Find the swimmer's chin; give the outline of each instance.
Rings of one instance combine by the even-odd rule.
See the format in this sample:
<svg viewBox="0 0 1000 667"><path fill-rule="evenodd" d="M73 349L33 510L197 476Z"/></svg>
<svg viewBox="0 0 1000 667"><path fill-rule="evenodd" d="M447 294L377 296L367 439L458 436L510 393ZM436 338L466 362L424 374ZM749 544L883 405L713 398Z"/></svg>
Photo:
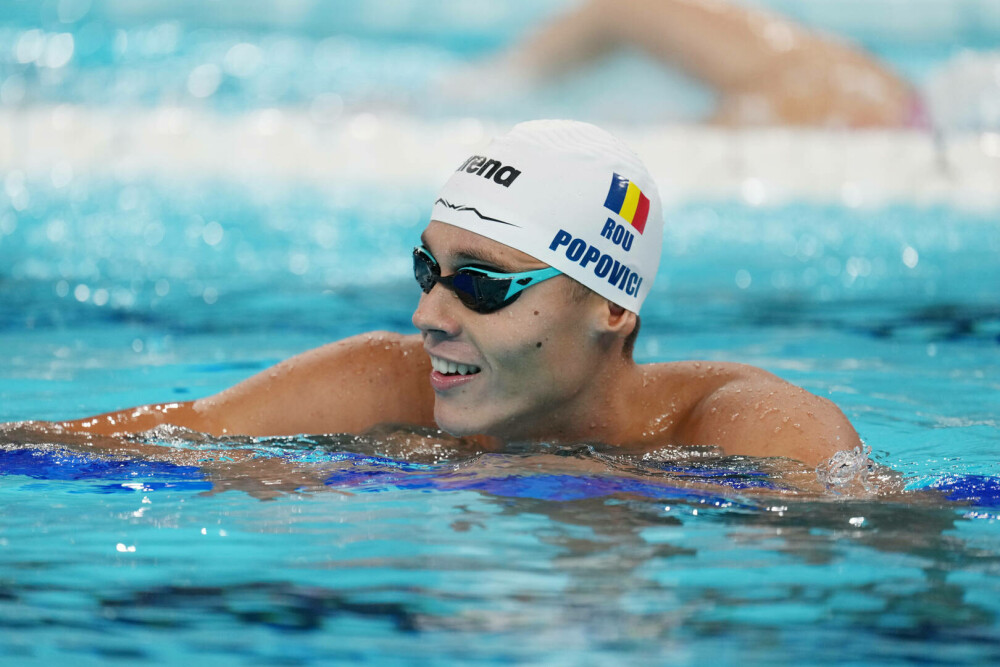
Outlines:
<svg viewBox="0 0 1000 667"><path fill-rule="evenodd" d="M449 416L436 405L434 419L437 426L442 432L454 437L463 438L484 436L488 438L504 441L508 440L510 436L510 428L504 428L503 424L474 419L463 419L453 415Z"/></svg>
<svg viewBox="0 0 1000 667"><path fill-rule="evenodd" d="M452 421L435 416L435 422L440 430L449 435L457 438L479 435L485 435L492 436L493 434L487 432L481 425Z"/></svg>

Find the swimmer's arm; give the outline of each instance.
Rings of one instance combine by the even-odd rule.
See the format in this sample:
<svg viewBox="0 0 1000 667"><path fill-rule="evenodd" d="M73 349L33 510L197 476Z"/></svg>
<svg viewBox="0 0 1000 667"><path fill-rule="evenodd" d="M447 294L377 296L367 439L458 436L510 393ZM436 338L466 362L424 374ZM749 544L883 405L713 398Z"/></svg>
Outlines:
<svg viewBox="0 0 1000 667"><path fill-rule="evenodd" d="M559 16L531 35L507 57L511 64L537 76L559 74L618 47L638 48L666 64L677 66L723 91L733 88L762 71L769 63L795 49L821 49L825 41L787 18L735 3L682 0L589 0ZM776 46L776 32L785 43Z"/></svg>
<svg viewBox="0 0 1000 667"><path fill-rule="evenodd" d="M379 423L389 422L433 426L433 394L428 381L430 366L419 337L376 332L353 337L300 354L213 396L189 402L148 405L77 420L57 423L56 427L71 431L99 434L138 433L162 424L170 424L214 435L237 434L256 436L289 435L304 433L360 433Z"/></svg>
<svg viewBox="0 0 1000 667"><path fill-rule="evenodd" d="M741 371L728 381L709 393L694 407L679 435L686 445L719 445L727 455L741 455L759 457L786 457L814 466L828 459L838 451L850 450L862 445L860 438L844 414L835 404L759 369L740 366Z"/></svg>

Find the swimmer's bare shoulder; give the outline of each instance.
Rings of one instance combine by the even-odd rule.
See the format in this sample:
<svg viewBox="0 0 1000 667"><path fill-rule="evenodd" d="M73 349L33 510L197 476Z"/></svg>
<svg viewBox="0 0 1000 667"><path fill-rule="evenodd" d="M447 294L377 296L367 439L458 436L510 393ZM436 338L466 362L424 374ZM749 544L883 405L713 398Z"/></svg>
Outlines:
<svg viewBox="0 0 1000 667"><path fill-rule="evenodd" d="M693 361L649 365L645 367L647 391L651 388L660 405L660 417L647 415L644 433L652 433L654 421L665 436L671 437L677 444L695 446L719 446L726 454L762 457L788 457L812 465L822 462L838 451L852 449L862 443L847 418L836 405L759 368L743 364Z"/></svg>
<svg viewBox="0 0 1000 667"><path fill-rule="evenodd" d="M107 434L142 431L166 423L216 435L233 434L260 436L308 433L360 433L382 422L408 423L423 426L433 426L433 393L428 381L430 366L419 336L384 332L371 332L342 340L305 352L280 363L216 395L189 402L147 405L57 425L68 430Z"/></svg>

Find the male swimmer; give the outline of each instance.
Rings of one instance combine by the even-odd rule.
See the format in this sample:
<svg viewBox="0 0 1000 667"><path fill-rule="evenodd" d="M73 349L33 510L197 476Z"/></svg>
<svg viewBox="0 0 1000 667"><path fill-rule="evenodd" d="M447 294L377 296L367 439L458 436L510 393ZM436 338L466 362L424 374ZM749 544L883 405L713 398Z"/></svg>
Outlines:
<svg viewBox="0 0 1000 667"><path fill-rule="evenodd" d="M584 122L548 120L522 123L461 164L443 187L413 255L414 274L423 293L412 319L420 334L370 333L341 341L301 354L214 396L190 402L146 406L59 424L62 429L99 434L134 433L167 423L211 434L283 435L364 431L387 423L439 428L494 452L518 442L605 443L632 454L674 445L717 446L727 455L792 458L813 465L860 444L855 430L837 407L758 368L733 363L697 362L638 364L631 359L641 309L655 278L661 253L663 221L656 185L636 155L608 133Z"/></svg>
<svg viewBox="0 0 1000 667"><path fill-rule="evenodd" d="M853 127L922 127L928 123L921 101L910 84L872 56L844 41L812 31L779 14L724 0L587 0L546 24L476 74L481 81L542 81L613 50L635 48L663 63L679 69L712 87L720 97L709 122L726 125L786 125ZM477 90L474 83L465 90Z"/></svg>

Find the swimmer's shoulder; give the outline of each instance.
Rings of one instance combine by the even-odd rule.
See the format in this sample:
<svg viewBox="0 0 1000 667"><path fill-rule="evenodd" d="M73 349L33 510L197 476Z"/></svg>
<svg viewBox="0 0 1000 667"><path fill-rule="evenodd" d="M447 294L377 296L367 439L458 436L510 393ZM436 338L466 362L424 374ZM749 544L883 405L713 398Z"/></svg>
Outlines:
<svg viewBox="0 0 1000 667"><path fill-rule="evenodd" d="M330 343L308 351L276 366L272 371L280 374L284 371L293 372L302 367L307 374L333 382L370 383L401 383L405 385L415 384L414 388L430 390L427 377L430 372L430 363L419 334L404 334L388 331L372 331Z"/></svg>
<svg viewBox="0 0 1000 667"><path fill-rule="evenodd" d="M420 336L378 331L355 336L306 351L257 374L218 394L194 402L193 409L209 422L209 432L261 435L283 435L301 433L361 433L379 423L389 422L433 425L433 394L427 379L430 372L429 358L423 352Z"/></svg>
<svg viewBox="0 0 1000 667"><path fill-rule="evenodd" d="M843 412L832 402L796 386L761 368L739 363L707 361L686 361L643 366L646 390L651 392L662 414L670 414L674 427L670 432L677 444L700 446L720 446L727 455L782 456L814 464L826 459L837 451L850 449L861 444L857 434Z"/></svg>

